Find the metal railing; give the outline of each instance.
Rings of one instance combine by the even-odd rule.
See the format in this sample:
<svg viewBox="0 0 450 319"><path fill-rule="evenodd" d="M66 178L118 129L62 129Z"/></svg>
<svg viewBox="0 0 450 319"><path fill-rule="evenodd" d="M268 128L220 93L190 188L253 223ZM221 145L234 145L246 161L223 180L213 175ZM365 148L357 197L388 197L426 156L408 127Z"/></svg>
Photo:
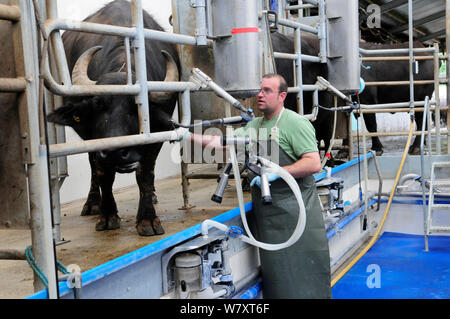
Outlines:
<svg viewBox="0 0 450 319"><path fill-rule="evenodd" d="M303 84L302 73L302 61L317 63L325 63L327 62L325 24L326 19L325 6L325 0L313 1L303 1L308 3L307 8L318 8L319 16L319 22L318 27L312 27L308 25L300 23L290 19L282 19L269 16L269 21L277 23L282 26L294 29L294 48L295 52L293 54L278 52L274 52L274 58L279 59L286 59L294 61L295 74L294 75L294 87L287 88L289 93L297 93L297 112L303 115L311 121L316 119L318 111L318 91L323 89L319 85L313 84ZM302 54L301 43L301 30L318 36L320 44L320 49L319 56L314 56ZM304 114L303 103L303 91L313 91L313 108L310 114ZM281 2L281 10L288 11L292 9L292 7ZM305 9L303 5L296 9Z"/></svg>

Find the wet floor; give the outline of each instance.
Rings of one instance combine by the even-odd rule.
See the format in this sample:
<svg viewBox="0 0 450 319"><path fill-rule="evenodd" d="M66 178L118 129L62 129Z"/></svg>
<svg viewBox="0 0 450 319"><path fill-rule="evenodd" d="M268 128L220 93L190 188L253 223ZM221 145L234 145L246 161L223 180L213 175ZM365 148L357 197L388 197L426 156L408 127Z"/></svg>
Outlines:
<svg viewBox="0 0 450 319"><path fill-rule="evenodd" d="M210 200L215 190L217 183L215 179L202 180L190 179L190 204L195 206L188 210L182 210L183 200L181 182L181 176L170 178L156 181L156 190L159 202L155 206L166 233L160 236L142 237L137 234L135 227L135 219L137 210L139 194L138 188L134 186L114 192L121 220L121 228L117 230L104 231L100 232L95 231L97 216L79 216L85 200L79 200L63 205L61 212L61 236L68 242L56 247L57 259L67 266L74 264L78 265L82 272L190 227L200 223L204 220L218 215L238 206L234 181L230 180L221 205ZM0 299L11 298L22 298L33 294L33 272L26 261L19 261L1 260L0 265ZM25 249L31 242L29 231L9 230L0 231L0 248L19 249ZM245 202L250 201L250 195L247 191L244 195ZM220 172L211 166L209 172Z"/></svg>
<svg viewBox="0 0 450 319"><path fill-rule="evenodd" d="M95 231L97 216L79 216L85 200L79 200L63 205L61 213L62 222L61 227L61 236L69 242L56 247L57 258L65 265L75 264L85 271L101 264L199 223L206 219L213 217L238 206L234 183L231 180L221 204L213 203L210 199L215 190L217 183L215 179L190 179L190 204L195 206L188 210L182 210L183 200L180 176L156 181L156 190L159 202L156 206L156 210L166 231L162 236L142 237L137 234L135 224L139 193L137 187L131 187L114 192L121 220L121 228L117 230L99 232ZM1 260L0 265L0 299L7 298L23 298L33 293L33 273L26 261L15 261ZM0 248L22 249L31 244L30 231L2 230L0 234ZM401 155L405 146L407 137L381 137L380 139L384 146L384 155ZM446 153L448 148L447 138L442 136L441 141L442 153ZM204 173L206 167L209 172L219 173L215 167L204 165L200 172ZM353 156L356 157L358 144L355 138ZM431 150L436 151L436 143L433 137ZM245 201L250 201L250 193L244 193ZM372 146L368 138L367 150ZM360 141L359 146L361 155L363 149ZM191 165L198 169L199 165Z"/></svg>

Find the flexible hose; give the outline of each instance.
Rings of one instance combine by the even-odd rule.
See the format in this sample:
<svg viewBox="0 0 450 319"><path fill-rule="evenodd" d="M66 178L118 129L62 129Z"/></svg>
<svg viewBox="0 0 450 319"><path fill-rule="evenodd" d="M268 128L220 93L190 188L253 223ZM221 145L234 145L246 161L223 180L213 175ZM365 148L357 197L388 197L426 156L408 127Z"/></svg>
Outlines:
<svg viewBox="0 0 450 319"><path fill-rule="evenodd" d="M230 147L230 154L235 178L236 188L238 195L238 199L242 222L245 229L249 237L239 233L239 238L243 241L247 243L266 250L272 251L284 249L296 243L302 235L305 229L306 223L306 213L300 189L295 179L284 169L278 165L266 159L259 157L258 158L262 164L266 168L268 173L278 174L289 186L292 190L296 198L299 205L299 214L296 227L289 239L283 243L275 244L270 244L257 241L253 236L248 226L244 204L242 188L240 180L240 174L236 154L233 146ZM226 232L230 231L230 227L212 220L205 220L201 227L203 236L207 236L208 232L208 226L212 226Z"/></svg>
<svg viewBox="0 0 450 319"><path fill-rule="evenodd" d="M321 164L321 168L322 170L327 161L327 154L330 154L334 143L335 141L335 136L337 120L337 111L334 111L333 131L330 141L330 144L328 148L325 153L324 157ZM334 100L334 106L336 109L337 105L337 98L335 95Z"/></svg>
<svg viewBox="0 0 450 319"><path fill-rule="evenodd" d="M402 170L406 159L411 141L413 130L414 132L414 121L415 120L411 119L410 128L408 138L403 154L401 162L394 181L394 184L390 193L389 199L385 210L379 226L375 234L367 245L331 282L331 288L353 267L355 263L361 259L364 254L373 246L378 239L378 237L383 227L389 211L394 195L400 176Z"/></svg>
<svg viewBox="0 0 450 319"><path fill-rule="evenodd" d="M270 244L257 241L253 236L248 226L242 198L243 197L238 195L242 222L245 229L249 237L242 235L241 240L250 244L269 251L280 250L288 247L296 243L303 233L306 225L306 213L299 186L294 178L287 171L276 164L261 157L257 157L267 169L267 172L277 174L289 185L295 196L299 205L299 215L297 224L295 229L290 237L286 242L278 244ZM235 153L232 151L230 152L236 181L240 180L238 165ZM240 184L236 184L238 194L242 192L242 188Z"/></svg>

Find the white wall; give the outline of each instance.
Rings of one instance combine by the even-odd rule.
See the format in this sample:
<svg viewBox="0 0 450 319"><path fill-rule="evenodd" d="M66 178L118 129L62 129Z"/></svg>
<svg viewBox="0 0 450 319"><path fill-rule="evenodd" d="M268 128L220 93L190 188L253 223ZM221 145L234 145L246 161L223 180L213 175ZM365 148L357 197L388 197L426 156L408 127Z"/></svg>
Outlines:
<svg viewBox="0 0 450 319"><path fill-rule="evenodd" d="M89 189L90 181L90 171L87 153L76 155L68 156L68 165L69 175L62 186L60 194L62 203L86 197ZM99 9L111 0L58 0L58 13L60 18L82 20ZM155 171L156 180L181 173L180 172L180 165L177 161L176 155L177 151L174 144L165 143L158 158ZM173 31L168 21L171 12L171 1L151 0L142 0L143 8L154 17L157 22L167 31ZM116 179L114 185L115 189L125 187L136 183L134 173L128 174L116 174ZM66 128L66 139L68 142L81 140L71 128Z"/></svg>

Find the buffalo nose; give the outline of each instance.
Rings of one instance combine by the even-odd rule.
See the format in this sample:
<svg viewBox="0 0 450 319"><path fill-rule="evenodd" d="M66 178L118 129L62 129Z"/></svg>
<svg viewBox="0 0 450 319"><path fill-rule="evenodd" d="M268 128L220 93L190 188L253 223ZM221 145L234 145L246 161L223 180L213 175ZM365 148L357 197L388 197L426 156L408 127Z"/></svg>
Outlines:
<svg viewBox="0 0 450 319"><path fill-rule="evenodd" d="M119 163L128 163L135 162L140 160L140 156L138 152L135 149L131 148L122 148L124 149L120 149L115 152L115 160Z"/></svg>
<svg viewBox="0 0 450 319"><path fill-rule="evenodd" d="M109 156L110 152L111 151L107 151L103 150L98 152L98 157L103 160L104 160Z"/></svg>
<svg viewBox="0 0 450 319"><path fill-rule="evenodd" d="M121 160L126 162L130 160L131 156L130 157L131 152L127 149L123 149L119 150L119 156Z"/></svg>

